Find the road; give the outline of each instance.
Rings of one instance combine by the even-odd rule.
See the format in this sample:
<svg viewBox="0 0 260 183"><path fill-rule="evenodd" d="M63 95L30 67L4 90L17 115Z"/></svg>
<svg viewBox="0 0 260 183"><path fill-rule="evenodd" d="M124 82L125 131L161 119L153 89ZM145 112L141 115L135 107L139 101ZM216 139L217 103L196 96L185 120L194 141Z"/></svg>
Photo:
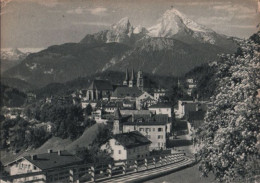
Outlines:
<svg viewBox="0 0 260 183"><path fill-rule="evenodd" d="M170 173L186 167L190 165L194 162L194 160L184 156L180 159L176 160L177 159L170 161L172 162L168 162L168 164L158 167L147 170L144 170L144 167L140 168L138 172L128 174L115 177L111 178L112 179L102 180L97 181L95 182L111 183L128 182L126 183L135 182L139 182L151 179L168 174ZM141 172L140 170L141 168Z"/></svg>

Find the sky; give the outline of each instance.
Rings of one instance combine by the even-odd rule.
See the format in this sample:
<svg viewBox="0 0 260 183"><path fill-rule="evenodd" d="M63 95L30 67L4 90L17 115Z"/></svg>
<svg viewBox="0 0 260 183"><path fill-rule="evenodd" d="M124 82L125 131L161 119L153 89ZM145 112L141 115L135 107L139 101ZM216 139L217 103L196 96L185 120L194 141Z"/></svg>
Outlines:
<svg viewBox="0 0 260 183"><path fill-rule="evenodd" d="M78 42L87 34L91 34L108 28L114 23L118 22L121 18L128 17L133 26L141 25L147 28L155 24L163 13L172 6L177 9L191 19L214 30L218 33L241 38L247 38L258 30L257 26L260 22L260 14L258 11L257 0L1 0L1 48L45 48L52 45L62 44L68 42Z"/></svg>

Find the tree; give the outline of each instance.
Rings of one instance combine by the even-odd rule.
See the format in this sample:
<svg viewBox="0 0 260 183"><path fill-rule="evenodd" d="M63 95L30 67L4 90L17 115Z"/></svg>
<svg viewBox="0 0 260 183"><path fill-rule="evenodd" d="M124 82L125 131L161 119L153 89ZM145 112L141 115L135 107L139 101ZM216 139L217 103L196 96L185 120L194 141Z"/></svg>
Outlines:
<svg viewBox="0 0 260 183"><path fill-rule="evenodd" d="M255 44L252 40L248 40L241 43L239 51L239 54L231 55L222 55L221 58L216 65L217 69L216 77L217 79L217 86L215 94L211 98L213 106L209 108L205 118L205 123L198 131L197 137L201 148L198 153L198 157L200 158L200 169L205 177L209 172L213 172L217 180L229 182L231 181L244 182L246 177L250 177L256 174L257 164L259 165L259 150L257 147L257 136L260 132L259 127L259 99L257 96L257 91L260 87L260 69L258 44ZM260 34L258 33L258 38Z"/></svg>

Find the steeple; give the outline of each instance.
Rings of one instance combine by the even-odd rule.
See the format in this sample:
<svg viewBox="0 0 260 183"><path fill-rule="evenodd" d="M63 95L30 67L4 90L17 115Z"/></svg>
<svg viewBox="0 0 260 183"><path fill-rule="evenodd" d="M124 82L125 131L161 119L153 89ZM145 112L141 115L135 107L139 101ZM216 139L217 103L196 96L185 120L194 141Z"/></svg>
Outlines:
<svg viewBox="0 0 260 183"><path fill-rule="evenodd" d="M128 70L126 67L126 74L125 79L123 83L124 86L127 86L129 81L129 77Z"/></svg>
<svg viewBox="0 0 260 183"><path fill-rule="evenodd" d="M129 87L134 87L134 86L136 82L134 73L134 69L132 69L131 78L129 82Z"/></svg>
<svg viewBox="0 0 260 183"><path fill-rule="evenodd" d="M135 80L134 69L132 69L131 78L130 80L133 81Z"/></svg>
<svg viewBox="0 0 260 183"><path fill-rule="evenodd" d="M114 119L117 120L121 120L122 116L119 109L119 108L118 104L117 107L114 113Z"/></svg>
<svg viewBox="0 0 260 183"><path fill-rule="evenodd" d="M113 133L114 135L117 134L121 133L120 127L120 123L122 118L122 116L120 112L118 105L117 108L114 113L114 117L113 128Z"/></svg>

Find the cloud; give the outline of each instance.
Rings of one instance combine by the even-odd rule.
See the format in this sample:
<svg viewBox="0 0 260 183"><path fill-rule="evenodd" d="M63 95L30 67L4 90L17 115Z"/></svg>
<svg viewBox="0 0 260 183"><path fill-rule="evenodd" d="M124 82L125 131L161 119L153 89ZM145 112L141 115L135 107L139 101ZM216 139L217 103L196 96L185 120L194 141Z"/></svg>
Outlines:
<svg viewBox="0 0 260 183"><path fill-rule="evenodd" d="M110 26L111 24L103 22L75 22L72 24L77 25L85 25L100 26Z"/></svg>
<svg viewBox="0 0 260 183"><path fill-rule="evenodd" d="M215 5L213 8L214 10L219 11L225 11L231 13L229 12L244 13L242 14L250 13L254 13L255 11L255 9L251 9L245 6L240 5L236 4L235 5L233 4L227 4L223 5Z"/></svg>
<svg viewBox="0 0 260 183"><path fill-rule="evenodd" d="M93 15L103 16L107 15L107 8L102 7L92 8L78 7L74 9L72 9L67 11L67 13L72 14L80 14L89 13Z"/></svg>
<svg viewBox="0 0 260 183"><path fill-rule="evenodd" d="M106 14L107 10L107 8L100 7L96 7L98 8L90 9L91 14L96 15L102 15Z"/></svg>

